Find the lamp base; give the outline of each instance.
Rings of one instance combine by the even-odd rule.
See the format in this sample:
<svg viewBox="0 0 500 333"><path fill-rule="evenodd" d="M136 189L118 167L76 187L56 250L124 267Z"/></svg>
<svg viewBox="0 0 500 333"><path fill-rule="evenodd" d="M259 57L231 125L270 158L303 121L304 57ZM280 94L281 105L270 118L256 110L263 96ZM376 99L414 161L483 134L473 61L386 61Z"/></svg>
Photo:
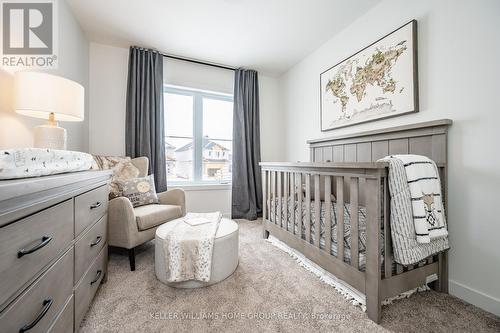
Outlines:
<svg viewBox="0 0 500 333"><path fill-rule="evenodd" d="M46 148L63 150L67 150L67 132L64 128L57 126L57 122L55 125L50 124L37 126L34 129L34 148Z"/></svg>

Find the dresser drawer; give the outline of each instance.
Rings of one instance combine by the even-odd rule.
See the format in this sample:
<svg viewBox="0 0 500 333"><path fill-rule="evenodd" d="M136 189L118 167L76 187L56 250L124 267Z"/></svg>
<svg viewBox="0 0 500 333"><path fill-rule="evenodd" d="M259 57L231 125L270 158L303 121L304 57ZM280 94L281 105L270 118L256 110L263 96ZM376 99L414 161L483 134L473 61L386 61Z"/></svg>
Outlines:
<svg viewBox="0 0 500 333"><path fill-rule="evenodd" d="M8 307L4 311L0 317L0 325L2 332L23 332L22 328L26 329L32 326L28 333L41 332L46 332L52 322L63 307L66 301L72 292L72 281L73 251L71 248L33 284Z"/></svg>
<svg viewBox="0 0 500 333"><path fill-rule="evenodd" d="M74 303L74 299L72 295L66 303L63 309L57 317L54 322L49 329L47 333L64 333L73 332L73 319Z"/></svg>
<svg viewBox="0 0 500 333"><path fill-rule="evenodd" d="M77 286L74 293L75 297L75 328L78 328L94 296L99 286L106 271L107 257L107 245L105 245L91 266Z"/></svg>
<svg viewBox="0 0 500 333"><path fill-rule="evenodd" d="M67 200L57 205L1 228L0 233L0 304L2 304L27 282L31 280L38 273L51 261L55 259L65 249L70 245L73 239L73 200Z"/></svg>
<svg viewBox="0 0 500 333"><path fill-rule="evenodd" d="M107 215L105 215L79 239L75 245L75 284L79 280L90 264L97 256L107 240Z"/></svg>
<svg viewBox="0 0 500 333"><path fill-rule="evenodd" d="M77 236L89 225L96 221L106 213L108 202L108 185L104 185L102 186L80 195L75 198L75 236Z"/></svg>

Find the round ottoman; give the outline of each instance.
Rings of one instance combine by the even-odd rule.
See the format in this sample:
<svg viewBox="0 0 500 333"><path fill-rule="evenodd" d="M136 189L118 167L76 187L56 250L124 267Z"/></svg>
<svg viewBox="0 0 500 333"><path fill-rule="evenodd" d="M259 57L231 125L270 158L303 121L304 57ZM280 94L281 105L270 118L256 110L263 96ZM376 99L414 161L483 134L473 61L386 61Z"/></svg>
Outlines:
<svg viewBox="0 0 500 333"><path fill-rule="evenodd" d="M156 230L155 241L155 272L158 279L162 282L172 287L181 288L195 288L208 286L219 282L230 276L234 272L238 265L239 258L238 254L239 246L238 224L230 219L222 218L217 231L213 251L211 273L211 277L209 281L205 282L193 280L180 282L167 282L166 263L163 247L163 243L168 233L176 223L174 223L176 220L163 224Z"/></svg>

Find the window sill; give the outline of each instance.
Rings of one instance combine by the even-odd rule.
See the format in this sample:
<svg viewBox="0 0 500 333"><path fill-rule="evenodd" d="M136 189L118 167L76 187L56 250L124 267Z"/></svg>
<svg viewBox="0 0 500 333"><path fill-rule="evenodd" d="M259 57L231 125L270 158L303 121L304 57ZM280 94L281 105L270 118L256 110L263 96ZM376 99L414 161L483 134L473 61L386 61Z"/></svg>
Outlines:
<svg viewBox="0 0 500 333"><path fill-rule="evenodd" d="M174 184L170 185L168 185L168 189L179 188L184 190L185 191L203 191L224 190L231 190L231 184Z"/></svg>

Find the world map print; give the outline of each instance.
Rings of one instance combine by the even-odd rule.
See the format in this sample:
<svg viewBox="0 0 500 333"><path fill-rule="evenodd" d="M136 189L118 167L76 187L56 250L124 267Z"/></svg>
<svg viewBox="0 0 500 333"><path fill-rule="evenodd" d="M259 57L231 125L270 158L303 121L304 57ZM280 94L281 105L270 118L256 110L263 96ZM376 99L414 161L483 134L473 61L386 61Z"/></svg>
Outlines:
<svg viewBox="0 0 500 333"><path fill-rule="evenodd" d="M408 24L321 74L321 104L322 130L326 130L399 114L416 111L415 91L416 81L414 75L416 62L414 58L414 26L417 22L413 21Z"/></svg>

